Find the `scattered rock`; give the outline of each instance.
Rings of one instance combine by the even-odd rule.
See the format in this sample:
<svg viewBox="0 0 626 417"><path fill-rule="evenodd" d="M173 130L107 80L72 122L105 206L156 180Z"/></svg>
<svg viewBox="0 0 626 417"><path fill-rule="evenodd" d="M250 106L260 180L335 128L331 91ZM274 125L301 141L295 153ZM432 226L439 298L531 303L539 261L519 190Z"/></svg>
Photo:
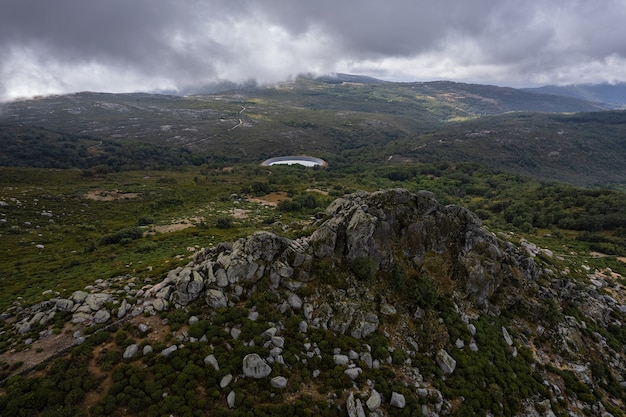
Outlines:
<svg viewBox="0 0 626 417"><path fill-rule="evenodd" d="M178 349L177 345L173 345L169 347L164 349L161 353L161 355L167 357Z"/></svg>
<svg viewBox="0 0 626 417"><path fill-rule="evenodd" d="M206 366L211 366L217 371L219 371L220 368L218 363L214 355L212 353L204 358L204 362Z"/></svg>
<svg viewBox="0 0 626 417"><path fill-rule="evenodd" d="M507 343L508 346L512 346L513 345L513 341L510 335L507 330L503 325L502 328L502 333L506 343Z"/></svg>
<svg viewBox="0 0 626 417"><path fill-rule="evenodd" d="M158 298L154 300L152 304L155 310L158 311L164 311L168 308L168 304L167 301L161 298Z"/></svg>
<svg viewBox="0 0 626 417"><path fill-rule="evenodd" d="M28 322L23 322L18 328L18 334L22 335L27 333L30 332L31 328L31 324Z"/></svg>
<svg viewBox="0 0 626 417"><path fill-rule="evenodd" d="M351 391L346 401L346 409L349 417L359 417L358 415L355 397L354 398L354 393Z"/></svg>
<svg viewBox="0 0 626 417"><path fill-rule="evenodd" d="M228 300L226 296L223 291L216 289L209 289L206 293L206 301L208 305L215 309L227 307L228 305Z"/></svg>
<svg viewBox="0 0 626 417"><path fill-rule="evenodd" d="M55 303L55 306L58 311L65 312L70 312L73 310L74 306L74 301L67 299L57 299Z"/></svg>
<svg viewBox="0 0 626 417"><path fill-rule="evenodd" d="M136 344L130 344L125 350L123 354L123 358L128 360L132 359L134 355L138 352L138 345Z"/></svg>
<svg viewBox="0 0 626 417"><path fill-rule="evenodd" d="M89 294L87 292L81 291L75 291L72 295L71 299L74 303L79 305L83 303Z"/></svg>
<svg viewBox="0 0 626 417"><path fill-rule="evenodd" d="M390 401L390 405L397 408L404 408L406 405L406 401L404 395L396 392L392 392L391 398Z"/></svg>
<svg viewBox="0 0 626 417"><path fill-rule="evenodd" d="M105 303L111 301L111 295L104 293L97 293L93 294L88 294L84 300L84 304L85 304L94 312L99 310L103 307Z"/></svg>
<svg viewBox="0 0 626 417"><path fill-rule="evenodd" d="M444 349L440 349L436 355L436 361L440 368L444 373L450 374L454 372L456 366L456 362Z"/></svg>
<svg viewBox="0 0 626 417"><path fill-rule="evenodd" d="M278 389L282 389L286 388L288 380L284 377L282 376L273 377L270 381L271 386Z"/></svg>
<svg viewBox="0 0 626 417"><path fill-rule="evenodd" d="M288 302L292 309L298 310L301 309L303 305L303 301L302 300L297 294L293 293L289 293L288 298Z"/></svg>
<svg viewBox="0 0 626 417"><path fill-rule="evenodd" d="M347 365L348 365L349 361L349 357L347 355L339 354L335 354L333 357L335 364L340 366Z"/></svg>
<svg viewBox="0 0 626 417"><path fill-rule="evenodd" d="M344 371L344 372L350 379L354 380L362 373L362 369L358 367L354 367L356 368L349 368L345 370Z"/></svg>
<svg viewBox="0 0 626 417"><path fill-rule="evenodd" d="M235 405L236 396L234 391L230 391L227 397L227 406L232 409Z"/></svg>
<svg viewBox="0 0 626 417"><path fill-rule="evenodd" d="M117 314L117 318L120 319L126 316L127 313L131 306L130 305L126 299L124 299L121 304L118 310Z"/></svg>
<svg viewBox="0 0 626 417"><path fill-rule="evenodd" d="M233 379L233 378L232 374L227 374L221 379L220 384L219 383L221 389L223 389L229 385Z"/></svg>
<svg viewBox="0 0 626 417"><path fill-rule="evenodd" d="M385 303L381 305L380 310L381 314L389 316L392 316L398 313L395 307L389 304Z"/></svg>
<svg viewBox="0 0 626 417"><path fill-rule="evenodd" d="M381 404L382 400L382 399L379 393L374 389L373 389L369 397L366 402L366 405L370 411L373 411L379 408Z"/></svg>
<svg viewBox="0 0 626 417"><path fill-rule="evenodd" d="M244 358L242 366L244 375L248 377L259 379L267 377L272 371L271 367L267 364L265 360L261 358L257 353L247 354Z"/></svg>
<svg viewBox="0 0 626 417"><path fill-rule="evenodd" d="M109 320L111 316L108 310L104 309L100 309L102 310L97 311L95 315L94 316L94 322L97 324L101 324L105 323Z"/></svg>

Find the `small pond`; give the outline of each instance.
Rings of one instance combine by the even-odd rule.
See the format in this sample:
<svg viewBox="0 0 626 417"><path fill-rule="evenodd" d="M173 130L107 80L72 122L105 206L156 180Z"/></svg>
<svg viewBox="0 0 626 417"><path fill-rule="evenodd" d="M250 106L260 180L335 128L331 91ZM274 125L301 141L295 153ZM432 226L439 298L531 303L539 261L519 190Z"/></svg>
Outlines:
<svg viewBox="0 0 626 417"><path fill-rule="evenodd" d="M260 164L264 166L279 165L290 165L297 164L302 165L308 167L313 167L317 166L322 167L326 167L327 163L323 160L319 158L312 157L306 156L282 156L268 159Z"/></svg>

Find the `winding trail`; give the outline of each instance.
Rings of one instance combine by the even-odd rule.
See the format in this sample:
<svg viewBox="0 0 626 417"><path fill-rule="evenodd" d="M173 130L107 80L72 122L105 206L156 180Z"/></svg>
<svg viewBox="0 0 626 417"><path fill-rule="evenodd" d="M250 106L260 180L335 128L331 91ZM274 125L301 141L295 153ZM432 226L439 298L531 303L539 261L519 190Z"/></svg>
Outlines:
<svg viewBox="0 0 626 417"><path fill-rule="evenodd" d="M236 125L228 129L228 131L231 131L243 125L243 120L241 119L239 119L239 123Z"/></svg>

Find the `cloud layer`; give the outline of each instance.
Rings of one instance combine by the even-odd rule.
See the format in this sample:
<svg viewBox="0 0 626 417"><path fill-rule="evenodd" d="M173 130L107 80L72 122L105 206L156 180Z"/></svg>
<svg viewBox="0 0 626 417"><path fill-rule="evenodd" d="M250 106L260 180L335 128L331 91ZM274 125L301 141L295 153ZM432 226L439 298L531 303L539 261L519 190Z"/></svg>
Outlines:
<svg viewBox="0 0 626 417"><path fill-rule="evenodd" d="M524 2L505 0L440 0L436 2L417 0L316 0L236 0L117 0L95 1L73 0L4 0L0 8L0 101L18 97L87 90L124 92L183 89L222 80L241 82L253 79L261 83L280 81L301 73L348 72L402 81L447 79L459 81L519 86L526 85L626 81L626 3L622 0L528 0Z"/></svg>

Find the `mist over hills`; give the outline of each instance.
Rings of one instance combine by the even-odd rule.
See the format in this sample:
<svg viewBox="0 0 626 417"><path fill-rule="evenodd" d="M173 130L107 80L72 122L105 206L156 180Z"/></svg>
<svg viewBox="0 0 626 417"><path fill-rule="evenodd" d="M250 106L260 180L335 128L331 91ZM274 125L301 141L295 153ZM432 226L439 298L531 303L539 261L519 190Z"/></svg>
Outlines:
<svg viewBox="0 0 626 417"><path fill-rule="evenodd" d="M601 84L585 84L561 86L549 85L536 88L522 88L523 91L577 98L589 101L600 103L618 108L624 108L626 105L626 83L605 83Z"/></svg>

